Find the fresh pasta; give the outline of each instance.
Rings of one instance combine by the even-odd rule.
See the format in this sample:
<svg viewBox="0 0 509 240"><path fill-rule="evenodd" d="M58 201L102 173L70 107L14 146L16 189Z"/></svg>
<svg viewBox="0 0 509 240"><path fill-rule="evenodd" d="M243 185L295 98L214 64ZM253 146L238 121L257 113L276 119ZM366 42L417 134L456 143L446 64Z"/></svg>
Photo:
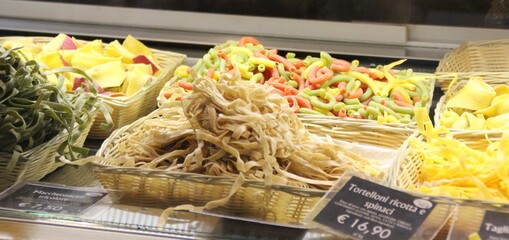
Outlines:
<svg viewBox="0 0 509 240"><path fill-rule="evenodd" d="M287 99L277 94L273 94L270 87L241 80L241 73L233 70L219 76L218 80L207 78L197 78L193 83L193 91L182 99L154 112L158 117L145 119L139 128L128 136L119 147L119 157L114 160L116 165L132 167L188 172L220 176L235 177L241 175L247 179L265 181L266 186L274 184L295 186L305 188L328 189L346 171L352 170L366 172L371 175L377 175L378 171L371 166L367 160L330 139L317 138L306 130L289 105Z"/></svg>
<svg viewBox="0 0 509 240"><path fill-rule="evenodd" d="M238 41L229 41L211 48L193 67L182 66L175 74L176 82L192 82L198 77L206 76L217 80L220 74L233 69L239 70L242 80L273 86L275 92L283 96L299 96L303 98L294 103L294 97L286 98L297 113L314 114L376 120L381 123L389 122L408 123L415 120L413 113L414 107L426 107L430 100L430 76L416 76L411 69L394 72L392 69L406 61L402 60L385 65L380 65L374 68L361 67L358 60L349 61L335 58L326 52L321 52L319 57L308 56L303 59L297 58L294 53L289 53L284 56L280 55L276 49L269 50L251 37L245 37ZM171 97L180 84L176 84L172 81L162 92L160 103L172 102L186 93L177 93L178 97ZM385 107L376 112L366 110L375 97L379 99L378 103ZM359 100L351 107L351 100ZM195 75L189 73L195 71ZM188 88L188 92L193 90Z"/></svg>
<svg viewBox="0 0 509 240"><path fill-rule="evenodd" d="M408 190L416 190L427 194L457 198L504 202L509 202L509 184L508 180L509 152L509 132L502 131L497 135L482 135L470 138L471 145L455 137L459 135L451 135L448 129L443 126L434 128L425 109L419 107L416 111L418 126L423 137L422 139L412 136L409 140L410 155L418 157L422 160L418 173L416 184L407 186ZM478 138L474 143L472 139ZM483 137L486 143L482 143Z"/></svg>

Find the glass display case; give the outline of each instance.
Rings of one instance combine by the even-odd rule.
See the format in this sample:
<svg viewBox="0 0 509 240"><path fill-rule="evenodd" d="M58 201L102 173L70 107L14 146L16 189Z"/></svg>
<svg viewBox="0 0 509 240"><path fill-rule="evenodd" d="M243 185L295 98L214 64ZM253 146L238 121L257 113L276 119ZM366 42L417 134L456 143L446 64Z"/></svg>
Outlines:
<svg viewBox="0 0 509 240"><path fill-rule="evenodd" d="M503 0L489 1L414 1L392 0L388 2L368 1L309 1L305 0L293 1L243 1L239 0L202 2L198 1L7 1L2 1L3 7L0 11L3 33L10 35L17 33L55 34L61 32L82 36L120 38L129 33L141 39L186 51L199 48L197 54L211 46L242 35L256 36L269 47L287 50L295 50L312 52L325 51L338 54L439 60L449 50L466 41L497 39L507 36L508 23L507 2Z"/></svg>
<svg viewBox="0 0 509 240"><path fill-rule="evenodd" d="M350 60L357 59L370 65L377 65L403 58L408 59L405 66L419 72L433 73L444 55L464 42L509 38L509 0L495 0L442 1L434 0L390 0L386 1L366 0L218 0L210 1L188 0L159 0L147 1L113 0L104 1L54 0L27 1L23 0L0 0L0 37L11 36L54 36L59 33L64 33L84 39L100 38L105 40L122 39L129 34L143 41L148 47L187 54L187 64L192 65L214 45L243 36L254 36L268 48L276 48L283 52L317 55L321 51L328 51L332 56ZM110 200L94 206L93 214L82 216L64 216L31 212L0 210L0 239L104 239L153 239L160 238L183 239L335 239L335 235L316 229L307 229L303 226L289 226L253 221L248 221L211 212L179 212L172 215L169 222L163 227L157 226L157 220L163 209L120 204ZM101 188L90 165L80 167L64 166L44 178L42 182L71 186ZM91 155L100 148L102 141L88 139L85 145L92 149ZM434 99L435 105L442 92L436 88Z"/></svg>

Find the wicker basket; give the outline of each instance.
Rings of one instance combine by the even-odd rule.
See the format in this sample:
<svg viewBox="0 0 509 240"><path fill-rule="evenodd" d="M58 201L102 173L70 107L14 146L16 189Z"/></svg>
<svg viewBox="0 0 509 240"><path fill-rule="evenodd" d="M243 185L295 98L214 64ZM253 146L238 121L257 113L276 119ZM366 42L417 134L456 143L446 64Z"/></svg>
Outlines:
<svg viewBox="0 0 509 240"><path fill-rule="evenodd" d="M94 169L97 176L104 188L110 190L113 195L118 194L119 203L150 207L173 207L185 204L192 204L198 206L204 206L207 202L225 198L229 193L234 181L232 178L214 177L197 174L181 173L173 173L161 171L133 169L103 166L99 166ZM284 224L293 223L302 223L304 218L313 206L318 202L325 192L320 190L304 189L286 186L272 186L269 195L265 190L262 182L247 182L232 196L226 205L220 208L232 215L270 221Z"/></svg>
<svg viewBox="0 0 509 240"><path fill-rule="evenodd" d="M372 120L350 119L345 119L329 116L321 116L306 114L299 114L298 116L308 130L312 133L319 136L329 135L335 139L350 142L355 142L377 146L385 147L391 149L398 149L410 135L414 134L417 130L414 124L378 124Z"/></svg>
<svg viewBox="0 0 509 240"><path fill-rule="evenodd" d="M185 60L186 55L167 51L162 51L155 49L151 49L154 55L163 69L163 72L150 84L141 89L133 95L128 97L111 97L103 95L98 95L100 99L113 109L111 116L113 120L114 128L110 130L105 130L100 128L101 123L105 123L106 121L102 113L98 113L96 120L92 126L88 137L92 139L105 139L117 128L124 126L134 121L139 118L147 115L157 107L157 102L156 100L160 90L171 77L175 68ZM36 43L41 43L43 44L48 42L53 38L47 37L33 37ZM0 43L1 43L7 40L14 40L18 38L25 38L27 37L8 37L0 38Z"/></svg>
<svg viewBox="0 0 509 240"><path fill-rule="evenodd" d="M391 123L379 124L374 120L342 118L331 116L322 116L306 114L298 114L299 118L311 133L321 136L326 134L336 139L351 142L358 142L371 145L386 147L392 149L399 149L400 147L409 136L415 133L417 129L415 122L409 124ZM434 89L435 79L433 78L426 80L429 87L430 85L430 96L426 105L429 113L432 102Z"/></svg>
<svg viewBox="0 0 509 240"><path fill-rule="evenodd" d="M472 73L468 74L468 78L463 80L459 81L450 88L449 92L443 95L439 100L434 111L434 123L436 127L440 127L440 121L444 116L445 111L447 110L446 105L448 100L450 99L467 84L468 80L472 77L480 76L481 78L484 74ZM509 82L509 74L503 78L499 78L495 80L482 78L485 83L494 88L501 85L507 85ZM454 129L450 129L451 132L462 131L474 132L479 131L485 133L493 132L497 132L499 130L474 130Z"/></svg>
<svg viewBox="0 0 509 240"><path fill-rule="evenodd" d="M175 68L179 65L183 63L186 57L185 55L171 52L155 50L153 49L154 56L157 58L164 71L153 83L143 88L130 97L120 99L106 96L101 96L101 99L111 107L113 108L112 116L113 122L115 127L111 130L104 130L99 127L101 123L105 122L103 115L99 114L90 132L89 138L98 139L104 139L108 137L114 129L124 126L133 122L139 118L147 115L157 107L157 97L160 90L171 77Z"/></svg>
<svg viewBox="0 0 509 240"><path fill-rule="evenodd" d="M60 155L57 151L60 145L67 140L68 132L64 130L47 142L22 153L12 170L8 170L7 166L12 156L10 153L0 152L0 192L17 182L33 180L36 181L41 179L66 163L58 160ZM88 124L81 132L75 143L76 146L83 146L86 139L93 124ZM97 114L95 109L91 115L92 119L92 123ZM80 131L77 127L75 131Z"/></svg>
<svg viewBox="0 0 509 240"><path fill-rule="evenodd" d="M483 41L471 42L466 42L455 49L446 54L437 67L437 72L504 72L509 71L509 46L509 39L504 39L500 40Z"/></svg>
<svg viewBox="0 0 509 240"><path fill-rule="evenodd" d="M507 72L460 72L456 73L458 78L455 85L463 81L466 81L473 77L481 77L484 81L490 85L494 86L509 83L509 68ZM437 83L444 94L446 94L448 90L450 84L454 78L453 76L440 77L448 74L449 73L437 72ZM455 87L456 86L451 86L451 89Z"/></svg>
<svg viewBox="0 0 509 240"><path fill-rule="evenodd" d="M421 165L423 160L421 155L417 151L413 151L409 144L409 140L406 140L402 147L399 155L389 174L389 181L392 185L402 189L407 189L411 187L418 187L420 184L419 178ZM500 140L503 132L490 132L479 131L475 132L455 132L451 135L456 139L464 143L471 148L478 150L484 150L490 143L490 141L495 141ZM425 141L425 138L421 135L412 135L420 140ZM467 200L465 199L455 199L458 200Z"/></svg>
<svg viewBox="0 0 509 240"><path fill-rule="evenodd" d="M109 190L112 195L121 203L152 207L172 207L184 204L192 204L196 206L202 206L212 200L222 199L228 195L235 179L228 177L221 177L190 173L172 172L161 170L119 167L105 162L94 162L97 177L105 189ZM289 186L272 186L269 192L265 187L263 181L246 180L244 184L221 210L239 217L254 218L258 220L284 224L293 223L297 224L302 222L306 215L326 191L322 190L306 189ZM139 119L133 123L116 130L109 138L104 141L96 156L113 159L119 156L121 143L127 140L128 136L135 132L147 118L160 118L156 110L153 114ZM371 151L365 154L379 154L378 148ZM386 156L376 155L376 160L382 161ZM395 155L396 151L390 150ZM386 173L382 177L387 177Z"/></svg>
<svg viewBox="0 0 509 240"><path fill-rule="evenodd" d="M467 78L470 74L475 73L480 74L486 78L486 79L493 80L509 75L509 46L509 39L504 39L500 40L484 41L470 42L466 42L446 54L439 64L436 70L437 75L452 73L458 73L461 80ZM445 92L451 80L450 78L438 78L437 82L442 90Z"/></svg>
<svg viewBox="0 0 509 240"><path fill-rule="evenodd" d="M104 162L94 163L96 176L105 189L109 190L114 199L123 204L130 204L149 207L172 207L184 204L192 204L201 207L210 201L225 198L229 193L235 179L230 177L221 177L190 173L170 172L162 170L154 170L113 166ZM301 223L307 213L320 199L326 191L310 189L305 189L289 186L272 186L268 195L262 181L246 180L243 186L235 193L226 206L220 207L229 213L238 216L259 219L281 223ZM115 158L118 154L119 143L125 140L147 116L117 130L103 143L96 155L109 158Z"/></svg>
<svg viewBox="0 0 509 240"><path fill-rule="evenodd" d="M419 177L423 159L421 154L416 151L413 151L409 145L409 141L406 140L402 147L398 157L389 174L389 181L391 186L404 190L411 188L419 187L420 185ZM488 132L479 131L475 132L458 132L452 133L453 137L470 147L477 150L484 150L490 143L490 141L496 141L500 139L502 135L502 132ZM500 203L481 200L468 199L443 197L456 202L461 205L475 205L480 209L488 206L491 207L500 205ZM453 224L454 220L452 217L440 231L434 239L446 239ZM425 141L425 138L421 135L412 135L420 140Z"/></svg>

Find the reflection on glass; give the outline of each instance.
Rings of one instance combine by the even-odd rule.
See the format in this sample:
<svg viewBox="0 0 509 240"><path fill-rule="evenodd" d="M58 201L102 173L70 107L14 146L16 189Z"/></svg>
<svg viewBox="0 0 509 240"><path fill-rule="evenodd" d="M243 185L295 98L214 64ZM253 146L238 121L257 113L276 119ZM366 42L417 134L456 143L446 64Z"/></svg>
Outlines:
<svg viewBox="0 0 509 240"><path fill-rule="evenodd" d="M211 1L189 0L152 0L148 1L126 0L38 0L46 2L76 3L85 4L137 8L227 14L273 17L282 18L350 22L372 22L379 23L412 24L493 28L509 28L509 0L386 0L382 1L378 0L215 0Z"/></svg>

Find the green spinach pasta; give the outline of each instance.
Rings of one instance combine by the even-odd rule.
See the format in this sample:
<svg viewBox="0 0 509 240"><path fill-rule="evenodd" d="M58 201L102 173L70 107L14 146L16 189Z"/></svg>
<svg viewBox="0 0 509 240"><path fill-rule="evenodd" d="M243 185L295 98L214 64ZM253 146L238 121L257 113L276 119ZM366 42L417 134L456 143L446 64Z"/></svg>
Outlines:
<svg viewBox="0 0 509 240"><path fill-rule="evenodd" d="M78 88L75 94L67 95L63 89L63 81L57 86L48 81L45 75L40 71L39 66L34 60L24 62L20 54L16 49L6 50L0 46L0 152L12 154L12 158L7 167L12 168L22 152L26 151L45 143L64 130L70 133L68 139L60 146L59 151L69 153L72 160L78 157L76 153L86 154L87 149L75 146L74 143L80 132L74 129L82 130L92 122L91 110L99 106L108 118L106 107L98 102L95 94L85 93L84 88ZM56 69L54 73L76 70L71 68ZM88 91L96 91L92 85L87 85Z"/></svg>

